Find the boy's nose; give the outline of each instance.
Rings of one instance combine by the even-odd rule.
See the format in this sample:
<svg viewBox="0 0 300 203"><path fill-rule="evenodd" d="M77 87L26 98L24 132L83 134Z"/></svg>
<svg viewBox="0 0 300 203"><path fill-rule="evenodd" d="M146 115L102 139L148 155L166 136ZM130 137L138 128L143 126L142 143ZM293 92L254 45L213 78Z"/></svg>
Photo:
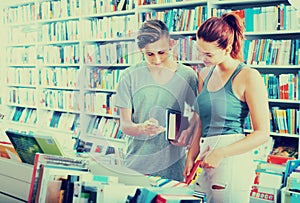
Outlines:
<svg viewBox="0 0 300 203"><path fill-rule="evenodd" d="M161 63L161 59L159 55L156 55L155 58L155 63L157 64Z"/></svg>

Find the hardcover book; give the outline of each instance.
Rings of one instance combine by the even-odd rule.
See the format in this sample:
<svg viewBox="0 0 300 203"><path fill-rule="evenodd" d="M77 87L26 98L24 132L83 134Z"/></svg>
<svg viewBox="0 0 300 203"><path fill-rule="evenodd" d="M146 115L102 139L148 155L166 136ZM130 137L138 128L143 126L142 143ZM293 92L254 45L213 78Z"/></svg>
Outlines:
<svg viewBox="0 0 300 203"><path fill-rule="evenodd" d="M187 128L189 124L188 117L185 117L181 112L171 109L166 109L166 130L165 137L166 135L166 140L173 141L177 142L176 141L179 137L182 131L186 129L188 129Z"/></svg>

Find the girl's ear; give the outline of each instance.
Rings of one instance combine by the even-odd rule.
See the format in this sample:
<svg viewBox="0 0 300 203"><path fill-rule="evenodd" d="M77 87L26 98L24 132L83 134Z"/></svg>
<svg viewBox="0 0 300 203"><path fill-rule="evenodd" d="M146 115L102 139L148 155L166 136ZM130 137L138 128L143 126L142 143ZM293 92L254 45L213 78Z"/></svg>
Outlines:
<svg viewBox="0 0 300 203"><path fill-rule="evenodd" d="M232 50L232 45L228 45L226 49L225 48L226 54L230 54Z"/></svg>

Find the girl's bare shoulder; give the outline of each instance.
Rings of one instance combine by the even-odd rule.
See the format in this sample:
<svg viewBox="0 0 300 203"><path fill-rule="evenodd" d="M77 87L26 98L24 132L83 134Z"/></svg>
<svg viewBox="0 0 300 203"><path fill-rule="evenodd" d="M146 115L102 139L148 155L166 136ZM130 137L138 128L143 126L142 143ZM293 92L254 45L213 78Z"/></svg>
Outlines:
<svg viewBox="0 0 300 203"><path fill-rule="evenodd" d="M201 69L200 74L201 79L204 81L211 69L211 67L205 67Z"/></svg>

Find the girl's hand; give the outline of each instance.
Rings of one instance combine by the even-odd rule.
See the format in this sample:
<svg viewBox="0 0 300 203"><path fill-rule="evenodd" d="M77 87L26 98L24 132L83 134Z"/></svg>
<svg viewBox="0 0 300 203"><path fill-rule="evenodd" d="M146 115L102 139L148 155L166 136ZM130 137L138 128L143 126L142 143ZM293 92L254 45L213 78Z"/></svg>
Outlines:
<svg viewBox="0 0 300 203"><path fill-rule="evenodd" d="M185 179L189 176L194 164L194 161L190 159L187 158L186 161L185 167L183 173L183 175Z"/></svg>
<svg viewBox="0 0 300 203"><path fill-rule="evenodd" d="M187 146L190 142L191 137L189 131L187 130L183 130L180 135L178 139L175 141L170 141L171 144L177 146Z"/></svg>
<svg viewBox="0 0 300 203"><path fill-rule="evenodd" d="M222 150L216 149L210 151L210 147L208 145L207 147L201 155L200 157L201 163L200 162L200 167L205 168L214 168L218 167L221 162L224 158L224 155Z"/></svg>

